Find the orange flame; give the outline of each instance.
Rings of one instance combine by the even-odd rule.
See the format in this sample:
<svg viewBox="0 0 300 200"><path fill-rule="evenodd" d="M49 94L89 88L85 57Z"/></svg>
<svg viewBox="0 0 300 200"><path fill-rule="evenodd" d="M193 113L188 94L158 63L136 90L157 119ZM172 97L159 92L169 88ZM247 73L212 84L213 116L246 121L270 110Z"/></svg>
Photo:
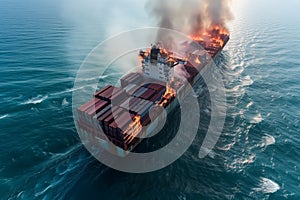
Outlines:
<svg viewBox="0 0 300 200"><path fill-rule="evenodd" d="M166 91L164 97L168 94L168 95L172 96L176 96L176 92L169 84L168 82L166 85Z"/></svg>
<svg viewBox="0 0 300 200"><path fill-rule="evenodd" d="M196 57L195 62L196 64L200 64L201 62L199 58L200 57Z"/></svg>
<svg viewBox="0 0 300 200"><path fill-rule="evenodd" d="M142 56L140 54L139 57L140 61L144 60L144 58L145 57L148 57L150 54L151 49L149 48L147 49L146 49L145 53L144 51L144 57Z"/></svg>
<svg viewBox="0 0 300 200"><path fill-rule="evenodd" d="M193 35L191 35L191 39L200 42L205 42L206 44L206 46L210 46L210 45L214 47L219 48L224 46L224 42L222 38L224 36L229 36L229 31L225 28L220 25L215 25L203 31L200 31L197 33Z"/></svg>
<svg viewBox="0 0 300 200"><path fill-rule="evenodd" d="M166 85L166 90L163 96L161 101L157 104L163 107L168 103L168 100L176 96L176 92L169 84L168 82Z"/></svg>
<svg viewBox="0 0 300 200"><path fill-rule="evenodd" d="M125 137L125 141L128 145L134 138L136 138L141 131L142 130L142 126L141 121L140 123L141 117L138 115L137 115L133 118L133 122L130 123L128 128L127 129L124 133L124 134L128 134Z"/></svg>

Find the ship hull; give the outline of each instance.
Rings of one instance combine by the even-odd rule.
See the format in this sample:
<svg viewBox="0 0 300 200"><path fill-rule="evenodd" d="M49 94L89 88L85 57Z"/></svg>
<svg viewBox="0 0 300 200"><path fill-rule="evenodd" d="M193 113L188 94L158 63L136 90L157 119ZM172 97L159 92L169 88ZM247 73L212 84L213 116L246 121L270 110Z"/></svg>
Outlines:
<svg viewBox="0 0 300 200"><path fill-rule="evenodd" d="M163 112L156 117L148 126L143 128L140 134L142 138L146 138L156 133L159 126L159 123L165 119L167 117L165 113L169 114L171 112L179 107L179 102L177 98L175 98L165 109L166 112ZM121 156L119 157L124 157L130 153L136 146L142 142L142 139L129 149L125 150L115 145L111 145L111 143L103 139L101 139L100 143L103 149L112 152L116 155ZM195 77L191 85L193 87L197 86L201 84L202 76L200 72ZM190 87L186 87L182 86L184 87L179 88L177 95L183 97L188 93L187 89L190 89ZM207 68L211 67L214 62L213 58L200 70L204 72ZM214 56L216 57L219 55L220 51Z"/></svg>
<svg viewBox="0 0 300 200"><path fill-rule="evenodd" d="M147 138L147 137L151 136L159 131L160 123L165 120L168 114L179 107L179 103L178 99L182 99L191 91L191 87L200 86L202 78L206 72L208 67L213 67L214 59L219 55L223 48L221 48L211 54L211 58L203 64L196 67L197 71L196 75L191 79L193 80L188 80L186 84L181 85L176 91L176 98L169 102L167 106L163 106L166 112L159 112L151 121L147 126L142 127L134 144L130 145L125 148L119 146L112 143L112 138L103 134L99 134L99 132L103 132L103 127L104 126L100 127L97 120L95 121L89 119L87 120L77 120L77 129L87 137L91 137L90 140L97 143L97 146L100 146L102 149L112 153L120 157L124 157L130 153L134 148L142 142L143 138ZM229 40L229 36L224 42L224 47ZM87 124L89 123L84 123L84 121L91 121L92 125ZM84 114L79 114L79 116L84 116ZM96 128L90 128L92 127L98 127ZM98 137L93 137L96 135Z"/></svg>

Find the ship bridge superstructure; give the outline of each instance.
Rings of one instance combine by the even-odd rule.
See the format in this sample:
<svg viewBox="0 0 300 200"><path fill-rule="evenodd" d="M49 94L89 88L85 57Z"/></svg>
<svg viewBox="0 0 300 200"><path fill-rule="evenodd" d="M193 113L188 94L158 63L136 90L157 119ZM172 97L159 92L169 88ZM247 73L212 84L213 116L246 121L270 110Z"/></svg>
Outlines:
<svg viewBox="0 0 300 200"><path fill-rule="evenodd" d="M145 77L164 82L170 82L172 79L174 75L174 67L179 64L186 64L186 60L179 58L174 56L174 54L161 47L159 44L155 44L157 45L152 45L152 47L151 48L146 50L147 51L140 51L140 57L142 61L142 75Z"/></svg>

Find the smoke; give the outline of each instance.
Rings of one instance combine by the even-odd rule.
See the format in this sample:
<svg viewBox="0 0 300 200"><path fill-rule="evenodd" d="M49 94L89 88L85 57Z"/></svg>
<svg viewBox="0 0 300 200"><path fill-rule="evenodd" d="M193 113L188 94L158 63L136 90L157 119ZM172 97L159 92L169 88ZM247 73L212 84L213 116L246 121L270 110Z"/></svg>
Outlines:
<svg viewBox="0 0 300 200"><path fill-rule="evenodd" d="M189 74L184 67L184 65L180 64L174 67L174 77L175 77L183 81L187 80L190 76Z"/></svg>
<svg viewBox="0 0 300 200"><path fill-rule="evenodd" d="M232 16L230 8L230 2L232 1L226 0L205 0L206 5L207 7L206 11L209 19L210 19L212 24L219 24L225 26L227 21L231 20L232 18Z"/></svg>
<svg viewBox="0 0 300 200"><path fill-rule="evenodd" d="M158 26L162 28L174 29L185 33L186 34L196 34L214 25L219 25L225 28L228 21L234 18L232 14L230 8L231 0L162 0L148 0L145 6L146 10L150 16L154 16L158 23ZM163 40L167 37L158 32L157 37L158 40Z"/></svg>

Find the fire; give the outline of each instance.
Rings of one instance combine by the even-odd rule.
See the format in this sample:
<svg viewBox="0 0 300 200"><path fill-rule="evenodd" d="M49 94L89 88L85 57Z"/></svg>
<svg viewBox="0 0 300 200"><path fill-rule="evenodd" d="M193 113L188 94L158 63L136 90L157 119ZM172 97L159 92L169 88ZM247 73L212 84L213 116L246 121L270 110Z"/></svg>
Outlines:
<svg viewBox="0 0 300 200"><path fill-rule="evenodd" d="M168 100L176 96L176 92L169 84L168 82L166 85L166 90L163 96L161 101L157 104L163 107L168 103Z"/></svg>
<svg viewBox="0 0 300 200"><path fill-rule="evenodd" d="M198 56L195 60L196 65L197 64L200 64L201 62Z"/></svg>
<svg viewBox="0 0 300 200"><path fill-rule="evenodd" d="M170 51L169 53L165 48L160 48L162 54L170 55Z"/></svg>
<svg viewBox="0 0 300 200"><path fill-rule="evenodd" d="M212 30L216 30L219 31L219 34L228 35L230 35L229 31L225 28L219 25L214 25L212 28Z"/></svg>
<svg viewBox="0 0 300 200"><path fill-rule="evenodd" d="M164 96L162 97L164 97L168 94L171 96L176 96L176 92L169 84L168 82L166 85L166 91Z"/></svg>
<svg viewBox="0 0 300 200"><path fill-rule="evenodd" d="M203 37L199 36L191 36L191 39L197 41L204 41Z"/></svg>
<svg viewBox="0 0 300 200"><path fill-rule="evenodd" d="M134 138L136 138L141 131L142 130L142 126L141 121L140 123L141 117L138 115L137 115L133 118L133 122L130 123L128 128L127 129L124 133L124 134L128 134L125 137L125 141L128 145Z"/></svg>
<svg viewBox="0 0 300 200"><path fill-rule="evenodd" d="M211 46L216 48L220 48L224 46L224 39L222 39L226 36L229 36L229 31L225 28L219 25L213 25L213 26L207 29L208 30L201 31L191 36L191 39L196 41L198 42L202 42L206 45L204 46L207 47Z"/></svg>
<svg viewBox="0 0 300 200"><path fill-rule="evenodd" d="M144 59L144 57L148 57L150 55L151 49L149 48L147 49L145 50L147 51L142 52L141 50L139 57L140 61L143 61Z"/></svg>
<svg viewBox="0 0 300 200"><path fill-rule="evenodd" d="M157 44L157 48L159 48L159 52L161 57L163 58L167 58L167 62L173 63L182 62L186 62L186 59L181 57L177 55L174 55L174 52L169 51L161 46L161 44ZM141 50L139 56L139 58L142 62L145 58L149 58L149 57L151 54L151 48L149 48L145 50L146 51Z"/></svg>

